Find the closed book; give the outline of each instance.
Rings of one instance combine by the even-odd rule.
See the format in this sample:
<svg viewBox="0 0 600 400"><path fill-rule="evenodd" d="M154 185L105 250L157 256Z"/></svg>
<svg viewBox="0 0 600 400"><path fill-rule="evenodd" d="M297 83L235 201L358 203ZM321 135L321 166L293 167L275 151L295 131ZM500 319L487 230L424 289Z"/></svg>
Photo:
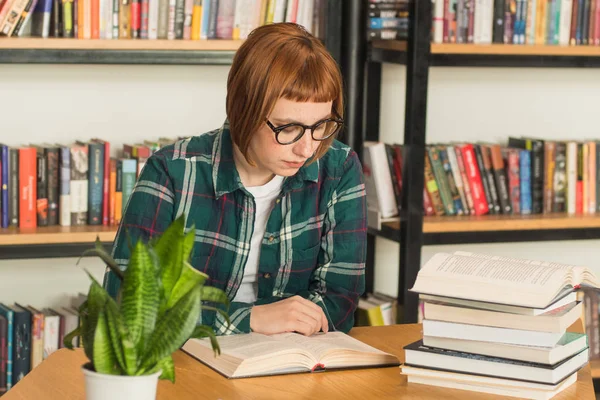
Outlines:
<svg viewBox="0 0 600 400"><path fill-rule="evenodd" d="M55 146L51 146L45 145L45 152L47 168L47 187L48 209L48 226L53 226L58 225L59 221L60 182L60 172L59 167L60 163L59 158L59 148Z"/></svg>
<svg viewBox="0 0 600 400"><path fill-rule="evenodd" d="M37 147L37 155L36 159L37 169L37 201L36 205L37 225L42 227L48 225L48 204L47 181L47 161L43 148Z"/></svg>
<svg viewBox="0 0 600 400"><path fill-rule="evenodd" d="M0 227L5 228L9 227L9 217L10 213L9 194L9 150L8 146L0 144L0 204L2 204L0 212Z"/></svg>
<svg viewBox="0 0 600 400"><path fill-rule="evenodd" d="M104 153L105 149L102 143L91 142L88 144L89 160L89 171L88 194L88 225L102 225L103 214L104 182Z"/></svg>
<svg viewBox="0 0 600 400"><path fill-rule="evenodd" d="M31 339L32 319L31 312L16 305L7 306L12 310L14 319L13 322L13 376L13 386L26 376L31 371Z"/></svg>
<svg viewBox="0 0 600 400"><path fill-rule="evenodd" d="M71 215L71 225L76 226L86 225L88 220L88 192L89 176L88 149L87 145L75 144L70 147L70 193Z"/></svg>
<svg viewBox="0 0 600 400"><path fill-rule="evenodd" d="M70 185L71 177L71 165L70 167L71 149L67 146L60 146L59 169L60 173L59 194L59 209L60 213L59 222L61 226L71 226L71 204L70 200L71 184Z"/></svg>
<svg viewBox="0 0 600 400"><path fill-rule="evenodd" d="M433 368L446 371L475 374L483 376L512 379L535 383L556 385L569 377L585 365L588 361L588 352L587 348L572 357L553 365L539 364L504 358L486 356L424 346L421 339L404 347L405 353L405 364L409 366L427 368Z"/></svg>
<svg viewBox="0 0 600 400"><path fill-rule="evenodd" d="M0 315L6 319L7 323L6 350L6 390L12 389L13 381L13 355L14 339L13 341L14 333L14 313L12 309L1 303L0 304Z"/></svg>
<svg viewBox="0 0 600 400"><path fill-rule="evenodd" d="M136 179L136 175L137 161L134 159L123 159L122 162L122 210L123 214L125 213L129 199L133 191L135 185Z"/></svg>
<svg viewBox="0 0 600 400"><path fill-rule="evenodd" d="M19 149L15 148L9 148L9 184L8 188L9 198L9 226L19 226L20 193L19 180Z"/></svg>
<svg viewBox="0 0 600 400"><path fill-rule="evenodd" d="M44 314L40 311L30 305L26 306L17 303L18 306L30 313L31 322L29 335L30 347L30 370L32 370L39 365L43 361L44 343Z"/></svg>
<svg viewBox="0 0 600 400"><path fill-rule="evenodd" d="M19 149L19 226L21 228L35 228L37 225L37 214L36 210L37 194L37 153L35 147L25 147Z"/></svg>
<svg viewBox="0 0 600 400"><path fill-rule="evenodd" d="M483 185L484 178L482 178L475 153L475 149L473 144L466 144L461 146L461 150L465 168L468 179L468 183L470 187L474 205L475 215L486 215L489 211L489 206Z"/></svg>
<svg viewBox="0 0 600 400"><path fill-rule="evenodd" d="M8 321L4 316L0 315L0 396L7 391L7 385L6 381L7 377L7 357L8 349L7 351L8 341Z"/></svg>

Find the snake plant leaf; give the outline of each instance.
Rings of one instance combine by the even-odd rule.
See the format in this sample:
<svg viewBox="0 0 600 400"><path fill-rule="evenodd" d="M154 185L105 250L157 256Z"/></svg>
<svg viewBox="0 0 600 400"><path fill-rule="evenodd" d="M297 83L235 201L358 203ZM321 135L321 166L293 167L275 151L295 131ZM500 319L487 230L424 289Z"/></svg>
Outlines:
<svg viewBox="0 0 600 400"><path fill-rule="evenodd" d="M200 313L200 287L197 286L184 295L172 308L168 310L163 318L159 321L147 346L147 351L142 360L142 368L147 368L151 367L160 360L171 354L183 345L193 331L198 321Z"/></svg>
<svg viewBox="0 0 600 400"><path fill-rule="evenodd" d="M64 347L73 350L73 346L72 342L74 338L81 335L81 327L78 327L64 336L63 343Z"/></svg>
<svg viewBox="0 0 600 400"><path fill-rule="evenodd" d="M107 302L105 307L106 319L111 344L114 350L115 356L120 368L124 371L127 371L127 365L125 361L123 346L121 338L121 330L124 323L121 318L117 304L110 298Z"/></svg>
<svg viewBox="0 0 600 400"><path fill-rule="evenodd" d="M114 348L111 341L105 310L100 310L97 322L96 329L93 340L93 362L94 368L98 373L112 375L121 375L122 372L118 366Z"/></svg>
<svg viewBox="0 0 600 400"><path fill-rule="evenodd" d="M87 250L81 254L82 255L77 262L78 265L82 257L88 255L93 254L99 256L106 264L115 275L122 281L123 279L123 273L119 267L117 263L113 258L104 248L98 237L97 237L95 244L95 248Z"/></svg>
<svg viewBox="0 0 600 400"><path fill-rule="evenodd" d="M210 326L203 325L199 325L195 327L195 328L190 338L199 339L206 338L206 337L210 338L211 343L215 356L221 354L220 347L217 341L216 334Z"/></svg>
<svg viewBox="0 0 600 400"><path fill-rule="evenodd" d="M80 314L82 321L82 325L83 329L81 339L83 340L84 350L86 355L90 360L94 360L94 338L97 333L97 326L100 314L104 307L108 296L105 291L93 277L89 272L87 272L92 280L89 291L85 307L81 307Z"/></svg>
<svg viewBox="0 0 600 400"><path fill-rule="evenodd" d="M226 307L229 307L230 303L228 298L225 292L219 288L207 286L203 286L201 292L201 301L207 301L226 305Z"/></svg>
<svg viewBox="0 0 600 400"><path fill-rule="evenodd" d="M121 306L121 311L123 318L127 325L129 334L138 353L142 354L145 345L151 336L156 324L157 315L159 303L159 286L156 267L152 261L147 247L142 241L138 241L131 255L129 265L125 272L125 278L123 282Z"/></svg>
<svg viewBox="0 0 600 400"><path fill-rule="evenodd" d="M175 304L187 293L193 288L204 283L208 276L204 273L192 267L188 262L184 262L183 270L172 291L170 298L168 299L167 308L171 308Z"/></svg>
<svg viewBox="0 0 600 400"><path fill-rule="evenodd" d="M175 384L175 375L174 362L172 356L168 356L159 361L157 365L162 371L161 376L160 374L159 379L168 380Z"/></svg>
<svg viewBox="0 0 600 400"><path fill-rule="evenodd" d="M181 274L183 258L183 243L185 223L183 215L173 221L162 235L154 247L160 261L161 277L165 299L169 299L173 288Z"/></svg>

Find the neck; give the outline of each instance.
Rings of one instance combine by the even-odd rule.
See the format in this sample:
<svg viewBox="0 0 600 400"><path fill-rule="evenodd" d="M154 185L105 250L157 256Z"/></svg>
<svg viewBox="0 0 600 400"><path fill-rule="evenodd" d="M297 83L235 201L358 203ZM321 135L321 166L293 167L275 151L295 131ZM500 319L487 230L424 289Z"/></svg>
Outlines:
<svg viewBox="0 0 600 400"><path fill-rule="evenodd" d="M242 183L246 187L260 186L269 182L274 176L272 172L262 168L259 165L255 166L250 165L239 149L237 145L233 144L233 151L234 161ZM253 160L257 159L250 156Z"/></svg>

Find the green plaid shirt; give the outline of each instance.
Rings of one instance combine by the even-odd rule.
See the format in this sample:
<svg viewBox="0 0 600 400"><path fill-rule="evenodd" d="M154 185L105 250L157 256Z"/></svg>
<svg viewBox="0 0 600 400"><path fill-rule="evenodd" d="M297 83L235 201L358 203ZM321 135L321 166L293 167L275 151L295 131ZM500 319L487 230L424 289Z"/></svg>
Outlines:
<svg viewBox="0 0 600 400"><path fill-rule="evenodd" d="M355 151L336 140L325 155L316 162L302 167L295 175L284 180L282 190L270 215L261 247L258 271L258 288L257 301L253 303L231 302L229 310L231 325L227 326L222 316L211 311L203 311L201 323L211 325L219 335L250 332L250 314L252 306L270 303L298 294L323 308L329 322L329 329L347 332L352 328L359 296L364 292L364 273L367 229L365 188L361 165ZM218 287L226 292L230 300L234 298L242 280L249 252L254 223L255 205L253 197L243 186L235 166L228 121L221 128L202 135L179 141L156 152L147 160L129 200L114 242L113 256L121 268L125 268L129 255L124 227L134 242L139 239L147 240L164 232L173 220L182 214L186 216L187 230L194 224L196 237L190 264L209 275L206 285ZM120 283L112 272L106 271L104 285L112 296L116 296Z"/></svg>

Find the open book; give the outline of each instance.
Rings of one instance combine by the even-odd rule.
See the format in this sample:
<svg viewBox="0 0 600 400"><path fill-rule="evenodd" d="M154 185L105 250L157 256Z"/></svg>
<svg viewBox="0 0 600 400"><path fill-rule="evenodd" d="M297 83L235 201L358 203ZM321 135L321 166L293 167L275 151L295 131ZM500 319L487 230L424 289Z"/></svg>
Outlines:
<svg viewBox="0 0 600 400"><path fill-rule="evenodd" d="M412 291L429 295L533 308L544 309L566 296L579 286L600 287L600 282L589 268L555 263L486 255L460 251L452 254L446 253L437 253L420 270Z"/></svg>
<svg viewBox="0 0 600 400"><path fill-rule="evenodd" d="M309 337L294 333L286 333L274 335L266 335L254 333L225 336L219 336L217 339L221 349L221 355L215 356L208 339L190 339L183 345L182 350L228 378L236 378L304 372L335 369L383 366L396 366L400 364L397 357L374 348L341 332L318 333Z"/></svg>

